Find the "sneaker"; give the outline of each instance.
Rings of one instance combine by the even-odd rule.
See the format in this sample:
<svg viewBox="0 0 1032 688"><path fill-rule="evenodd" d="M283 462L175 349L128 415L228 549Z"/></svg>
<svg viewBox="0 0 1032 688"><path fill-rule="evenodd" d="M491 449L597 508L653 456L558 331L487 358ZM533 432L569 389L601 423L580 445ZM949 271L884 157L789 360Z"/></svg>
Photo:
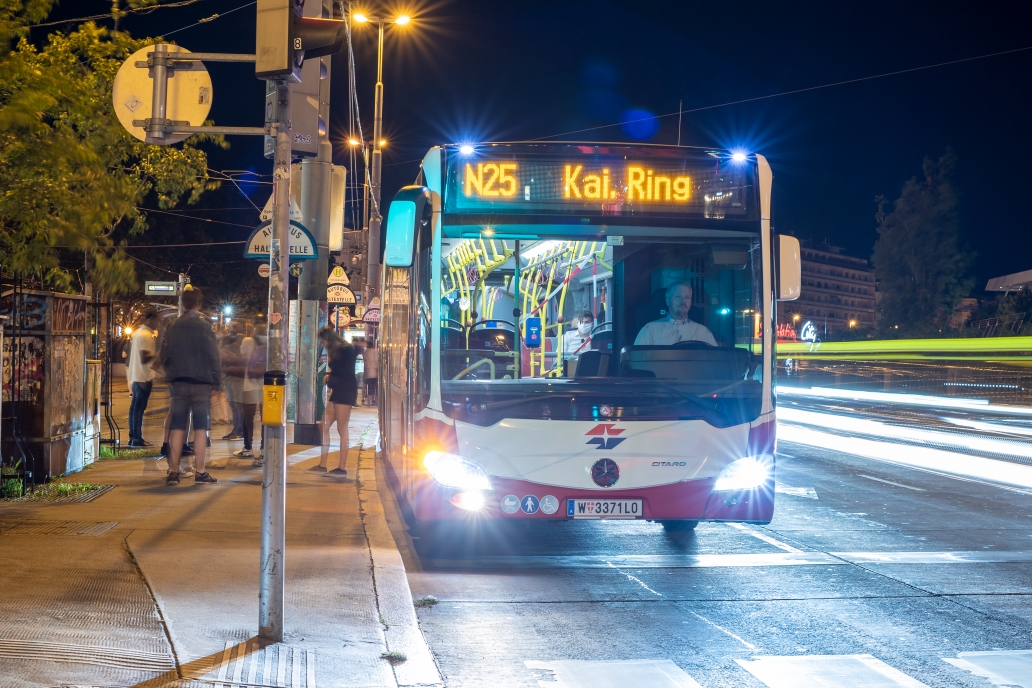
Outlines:
<svg viewBox="0 0 1032 688"><path fill-rule="evenodd" d="M195 484L200 483L217 484L219 481L211 476L206 472L202 473L198 473L194 476L195 480L194 479Z"/></svg>
<svg viewBox="0 0 1032 688"><path fill-rule="evenodd" d="M168 442L165 442L161 444L160 455L165 458L170 458L171 454L170 446Z"/></svg>
<svg viewBox="0 0 1032 688"><path fill-rule="evenodd" d="M310 472L321 473L327 473L327 468L322 466L317 465L306 469Z"/></svg>
<svg viewBox="0 0 1032 688"><path fill-rule="evenodd" d="M180 482L180 474L177 472L173 472L169 471L166 478L166 484L169 486L178 485Z"/></svg>
<svg viewBox="0 0 1032 688"><path fill-rule="evenodd" d="M253 458L253 454L251 450L247 449L242 449L233 453L233 457L234 456L242 458Z"/></svg>
<svg viewBox="0 0 1032 688"><path fill-rule="evenodd" d="M206 441L206 445L209 449L212 446L210 437L207 437Z"/></svg>
<svg viewBox="0 0 1032 688"><path fill-rule="evenodd" d="M255 458L252 462L252 467L263 467L264 465L264 461L262 458L258 457L259 458Z"/></svg>
<svg viewBox="0 0 1032 688"><path fill-rule="evenodd" d="M190 444L185 444L182 451L181 456L194 456L194 450Z"/></svg>
<svg viewBox="0 0 1032 688"><path fill-rule="evenodd" d="M325 475L327 477L342 478L347 476L347 471L338 468L326 472Z"/></svg>
<svg viewBox="0 0 1032 688"><path fill-rule="evenodd" d="M225 436L221 439L228 440L239 440L243 439L243 435L234 432Z"/></svg>
<svg viewBox="0 0 1032 688"><path fill-rule="evenodd" d="M153 446L152 444L141 439L130 439L130 440L127 446L130 448L143 448Z"/></svg>

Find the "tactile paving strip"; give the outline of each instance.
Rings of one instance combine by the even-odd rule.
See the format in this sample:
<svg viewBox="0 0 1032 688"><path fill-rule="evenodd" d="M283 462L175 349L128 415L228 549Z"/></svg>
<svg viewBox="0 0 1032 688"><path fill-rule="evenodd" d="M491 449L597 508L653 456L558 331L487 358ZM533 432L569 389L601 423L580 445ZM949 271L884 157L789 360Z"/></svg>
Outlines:
<svg viewBox="0 0 1032 688"><path fill-rule="evenodd" d="M0 523L0 533L7 535L70 535L97 536L104 533L116 526L117 522L68 521L46 520L39 520L37 521L23 521L11 523Z"/></svg>

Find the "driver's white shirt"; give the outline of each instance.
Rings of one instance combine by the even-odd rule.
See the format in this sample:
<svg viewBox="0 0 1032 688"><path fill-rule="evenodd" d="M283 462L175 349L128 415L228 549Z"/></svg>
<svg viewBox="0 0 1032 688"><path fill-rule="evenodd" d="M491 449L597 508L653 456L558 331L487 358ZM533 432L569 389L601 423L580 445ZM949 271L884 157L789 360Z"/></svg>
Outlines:
<svg viewBox="0 0 1032 688"><path fill-rule="evenodd" d="M686 318L682 320L674 320L668 316L646 324L637 335L634 345L670 345L685 341L701 341L713 346L717 345L712 333L703 325Z"/></svg>

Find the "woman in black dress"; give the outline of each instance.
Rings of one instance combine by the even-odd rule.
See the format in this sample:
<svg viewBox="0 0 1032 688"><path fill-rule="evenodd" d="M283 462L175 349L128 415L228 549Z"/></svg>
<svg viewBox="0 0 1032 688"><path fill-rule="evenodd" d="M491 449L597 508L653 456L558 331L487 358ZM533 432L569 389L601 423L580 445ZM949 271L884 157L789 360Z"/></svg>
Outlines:
<svg viewBox="0 0 1032 688"><path fill-rule="evenodd" d="M330 390L330 395L324 413L322 424L322 433L321 456L319 465L309 470L325 473L330 476L343 477L347 475L345 466L349 444L348 425L352 408L356 403L358 389L355 370L357 355L357 350L353 345L340 337L332 327L323 327L319 333L319 341L326 348L329 372L326 376L326 383ZM336 421L340 440L340 454L338 468L327 471L329 447L329 430Z"/></svg>

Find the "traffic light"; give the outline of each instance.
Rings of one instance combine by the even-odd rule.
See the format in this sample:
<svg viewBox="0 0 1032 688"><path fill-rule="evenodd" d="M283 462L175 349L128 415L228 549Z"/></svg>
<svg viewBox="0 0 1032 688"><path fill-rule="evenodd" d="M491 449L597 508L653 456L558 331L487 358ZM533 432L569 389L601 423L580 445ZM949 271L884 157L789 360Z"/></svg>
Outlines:
<svg viewBox="0 0 1032 688"><path fill-rule="evenodd" d="M341 50L346 36L344 20L303 17L304 0L257 0L256 61L256 77L260 79L301 82L301 67L305 59L335 54Z"/></svg>

